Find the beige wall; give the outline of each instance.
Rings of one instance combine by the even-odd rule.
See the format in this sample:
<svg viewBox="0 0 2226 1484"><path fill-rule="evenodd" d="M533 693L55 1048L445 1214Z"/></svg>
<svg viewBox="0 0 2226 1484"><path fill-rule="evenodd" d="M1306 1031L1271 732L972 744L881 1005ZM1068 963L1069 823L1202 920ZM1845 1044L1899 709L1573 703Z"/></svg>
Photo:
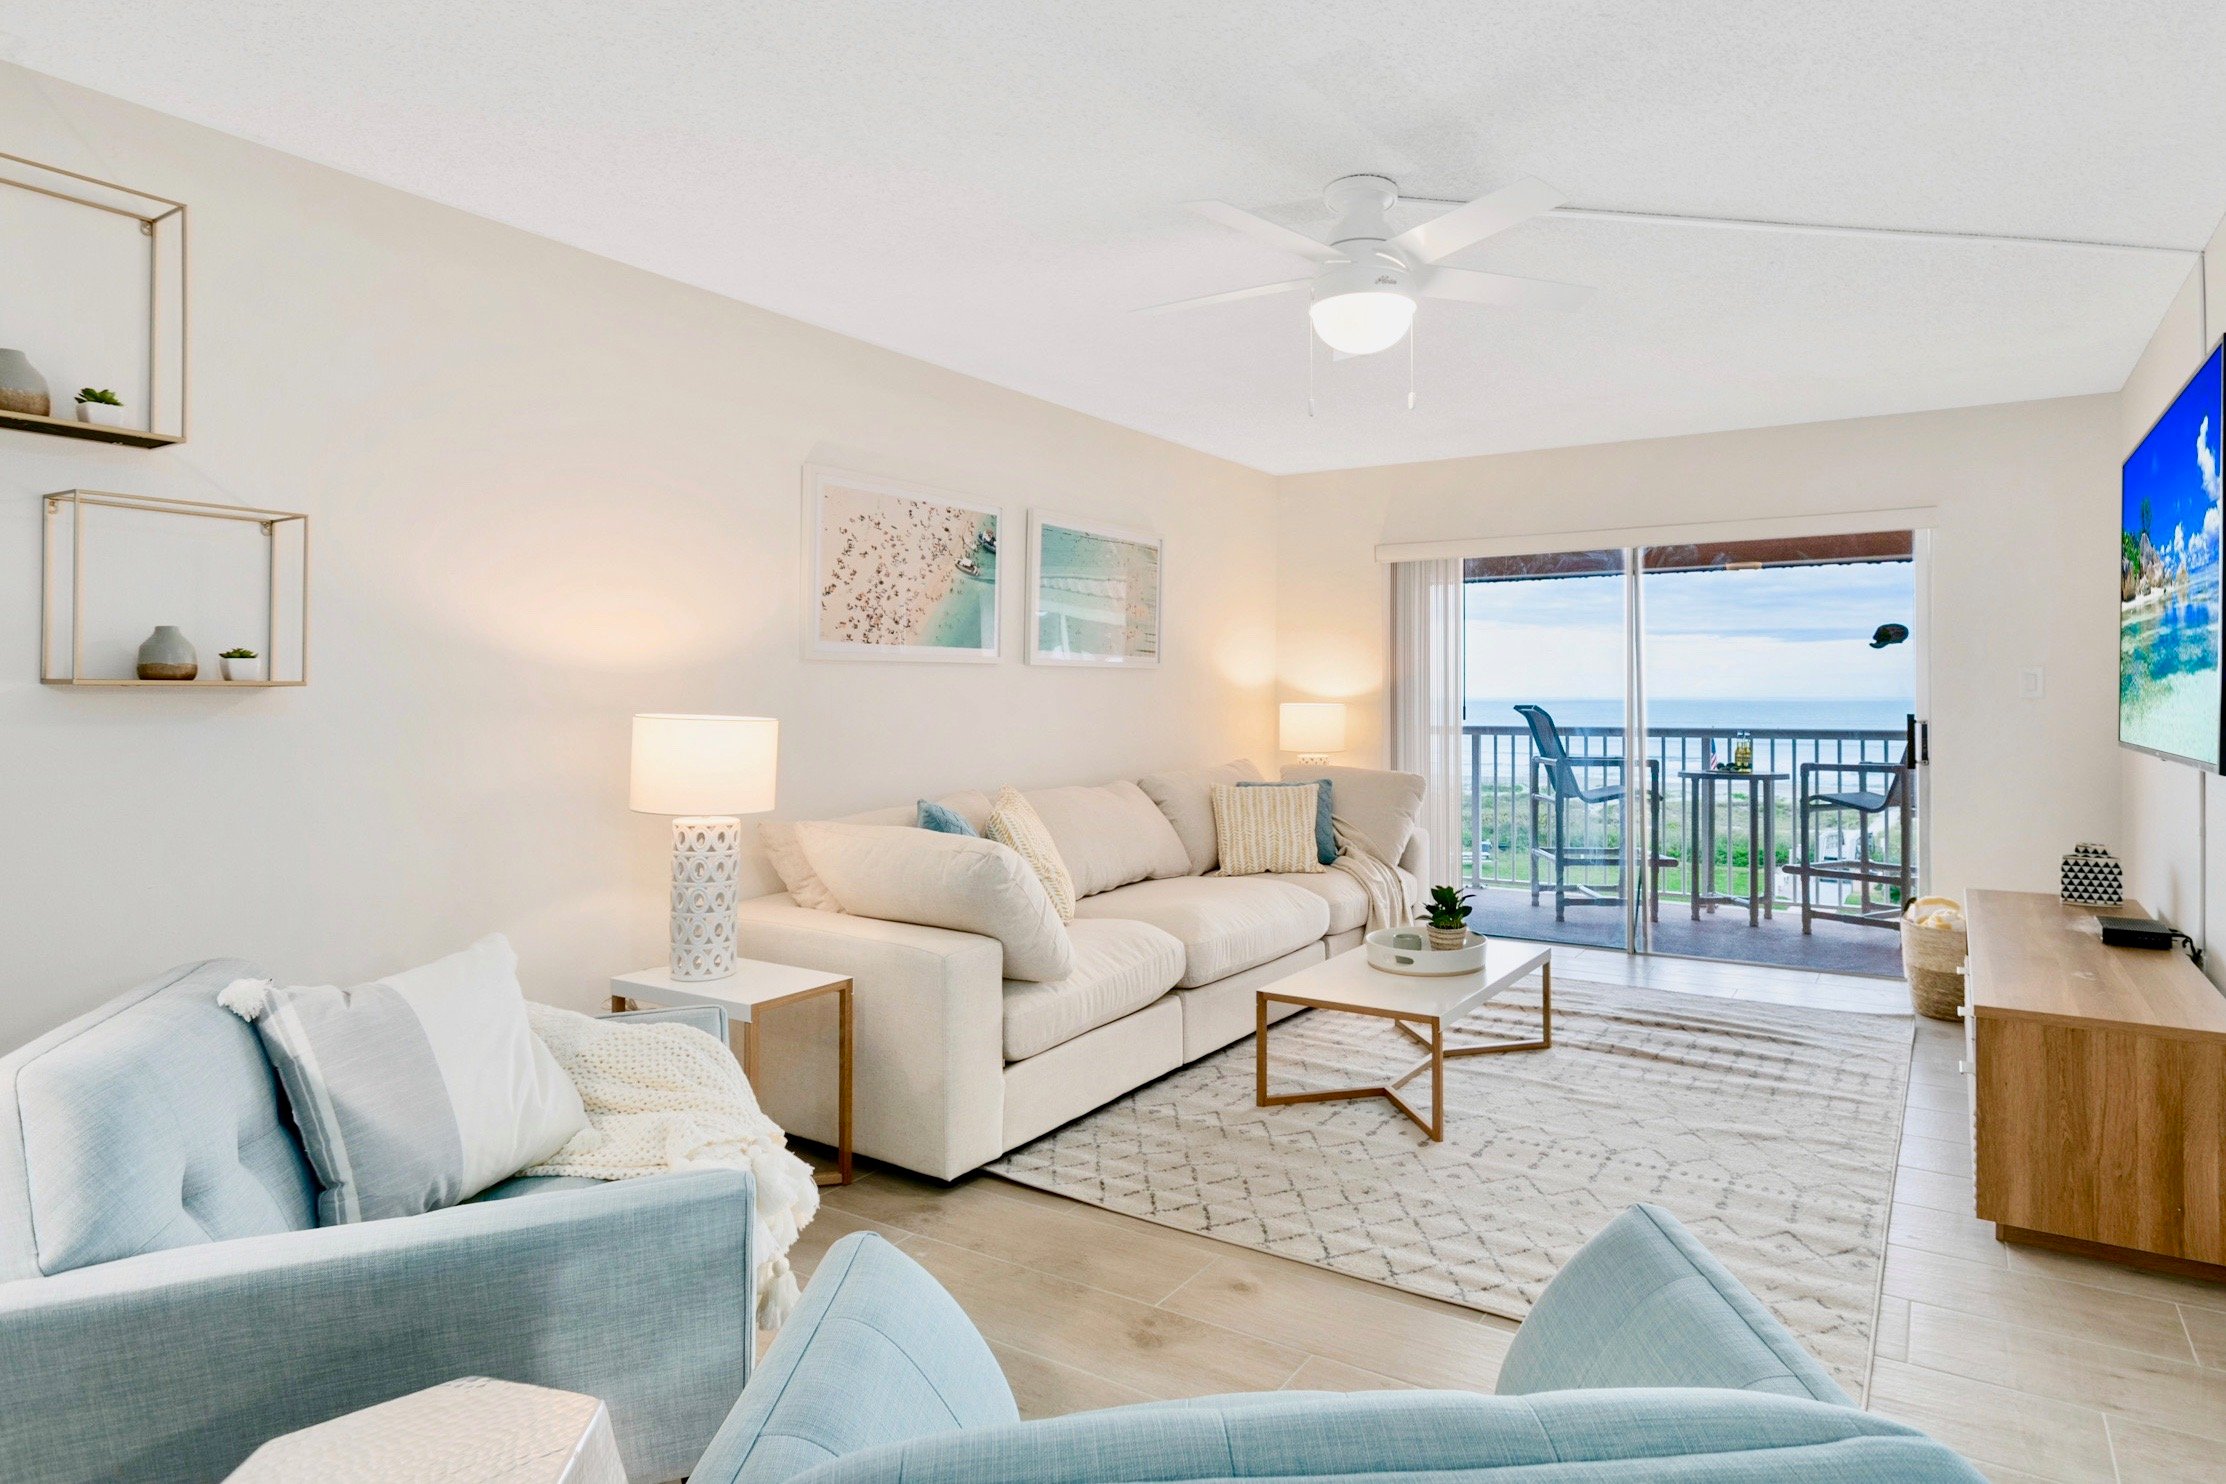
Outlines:
<svg viewBox="0 0 2226 1484"><path fill-rule="evenodd" d="M286 979L344 981L424 960L493 928L513 936L533 995L585 1007L611 972L661 960L666 822L625 810L628 716L639 709L771 713L784 721L783 813L845 811L957 786L1092 779L1248 754L1272 760L1273 484L1266 476L272 152L0 66L0 135L9 150L187 200L194 211L195 424L189 444L151 453L0 432L0 1049L172 963L218 953L249 955ZM1006 661L996 666L811 663L800 659L800 468L808 459L910 478L998 500L1150 527L1167 537L1167 664L1132 673L1030 667L1020 662L1023 583L1005 584ZM315 520L315 683L300 691L191 693L57 690L36 684L38 493L75 486L303 510ZM0 346L16 334L0 290Z"/></svg>
<svg viewBox="0 0 2226 1484"><path fill-rule="evenodd" d="M2202 857L2203 817L2225 797L2212 774L2133 752L2121 752L2123 820L2115 839L2127 865L2129 889L2146 907L2196 934L2226 926L2226 844L2213 833L2207 872ZM2202 289L2193 268L2120 395L2116 453L2129 453L2193 372L2219 335L2222 321L2215 311L2206 329ZM2226 306L2226 228L2210 240L2209 303ZM2212 957L2207 968L2214 981L2226 984L2226 958Z"/></svg>
<svg viewBox="0 0 2226 1484"><path fill-rule="evenodd" d="M1356 760L1381 758L1387 576L1372 554L1374 544L1576 533L1551 545L1584 546L1584 532L1922 506L1937 507L1931 578L1930 654L1934 887L1955 894L1975 885L2052 888L2056 858L2075 840L2114 834L2118 818L2119 765L2114 737L2112 625L2117 399L2102 396L1538 452L1288 478L1281 482L1279 676L1284 697L1353 700ZM2044 670L2043 698L2019 699L2018 671Z"/></svg>

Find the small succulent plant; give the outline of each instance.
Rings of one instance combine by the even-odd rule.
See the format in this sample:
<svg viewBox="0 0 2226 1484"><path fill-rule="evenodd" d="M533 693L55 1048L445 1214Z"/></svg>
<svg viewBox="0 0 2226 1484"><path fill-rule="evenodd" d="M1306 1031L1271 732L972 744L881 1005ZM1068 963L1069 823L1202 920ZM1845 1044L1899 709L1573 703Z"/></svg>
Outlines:
<svg viewBox="0 0 2226 1484"><path fill-rule="evenodd" d="M1431 888L1427 910L1429 926L1450 932L1465 929L1472 907L1462 900L1459 890L1453 886L1441 886Z"/></svg>
<svg viewBox="0 0 2226 1484"><path fill-rule="evenodd" d="M255 659L259 656L255 650L243 647L237 647L220 652L220 659L241 660Z"/></svg>
<svg viewBox="0 0 2226 1484"><path fill-rule="evenodd" d="M112 390L85 387L74 398L77 403L90 403L116 407L124 405L121 400Z"/></svg>

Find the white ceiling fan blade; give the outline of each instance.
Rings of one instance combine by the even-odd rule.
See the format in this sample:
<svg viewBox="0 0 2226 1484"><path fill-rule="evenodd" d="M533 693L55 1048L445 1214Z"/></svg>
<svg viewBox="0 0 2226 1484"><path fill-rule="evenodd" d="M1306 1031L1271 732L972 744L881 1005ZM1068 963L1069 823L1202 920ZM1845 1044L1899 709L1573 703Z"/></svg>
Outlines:
<svg viewBox="0 0 2226 1484"><path fill-rule="evenodd" d="M1132 312L1143 314L1154 314L1271 295L1308 287L1312 283L1312 279L1295 279L1188 298L1140 308Z"/></svg>
<svg viewBox="0 0 2226 1484"><path fill-rule="evenodd" d="M1506 307L1572 310L1585 303L1595 291L1589 286L1485 272L1441 267L1427 269L1417 275L1417 292L1428 298Z"/></svg>
<svg viewBox="0 0 2226 1484"><path fill-rule="evenodd" d="M1219 201L1198 201L1189 203L1190 209L1202 217L1276 247L1321 262L1341 262L1346 260L1335 248L1270 220Z"/></svg>
<svg viewBox="0 0 2226 1484"><path fill-rule="evenodd" d="M1389 245L1421 263L1434 264L1470 245L1563 204L1566 198L1557 189L1534 177L1526 177L1421 224L1393 238Z"/></svg>

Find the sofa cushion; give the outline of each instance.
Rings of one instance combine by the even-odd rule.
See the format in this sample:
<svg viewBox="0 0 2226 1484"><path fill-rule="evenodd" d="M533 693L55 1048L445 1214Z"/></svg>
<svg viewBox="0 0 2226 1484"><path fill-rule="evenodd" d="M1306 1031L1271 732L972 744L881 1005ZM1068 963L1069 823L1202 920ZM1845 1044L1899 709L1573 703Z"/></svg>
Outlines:
<svg viewBox="0 0 2226 1484"><path fill-rule="evenodd" d="M1139 921L1113 919L1077 920L1068 926L1074 946L1074 972L1056 982L1005 981L1003 991L1004 1057L1009 1061L1021 1061L1149 1004L1175 986L1185 970L1184 945L1164 931Z"/></svg>
<svg viewBox="0 0 2226 1484"><path fill-rule="evenodd" d="M796 843L797 821L763 821L758 828L761 847L787 893L800 906L831 912L843 910ZM979 835L985 831L991 811L989 798L978 791L962 791L933 802ZM898 806L846 816L831 822L847 824L898 827L922 827L920 811L929 805L924 800L912 806Z"/></svg>
<svg viewBox="0 0 2226 1484"><path fill-rule="evenodd" d="M1366 892L1355 878L1343 870L1330 869L1312 873L1279 873L1246 879L1267 880L1285 884L1321 897L1328 909L1329 919L1326 934L1337 935L1365 925L1368 906Z"/></svg>
<svg viewBox="0 0 2226 1484"><path fill-rule="evenodd" d="M1010 848L996 841L917 829L806 821L797 826L798 843L844 913L979 934L1003 945L1003 978L1033 981L1062 980L1074 971L1072 939L1036 873Z"/></svg>
<svg viewBox="0 0 2226 1484"><path fill-rule="evenodd" d="M1282 775L1284 782L1328 780L1331 784L1334 821L1361 847L1387 864L1398 865L1419 827L1425 781L1422 775L1397 771L1332 766L1286 768Z"/></svg>
<svg viewBox="0 0 2226 1484"><path fill-rule="evenodd" d="M1201 875L1216 868L1218 856L1210 793L1213 784L1262 780L1260 772L1250 760L1239 759L1217 767L1155 773L1138 779L1138 786L1162 812L1180 840L1187 855L1191 874Z"/></svg>
<svg viewBox="0 0 2226 1484"><path fill-rule="evenodd" d="M1028 792L1024 797L1035 808L1069 873L1078 899L1136 881L1180 876L1189 873L1189 857L1168 819L1135 782L1120 781L1100 786L1061 787Z"/></svg>
<svg viewBox="0 0 2226 1484"><path fill-rule="evenodd" d="M1177 985L1186 988L1201 986L1281 956L1325 936L1330 912L1323 898L1285 883L1258 876L1237 878L1189 876L1130 884L1085 900L1078 907L1078 917L1130 919L1151 924L1183 943L1186 968Z"/></svg>
<svg viewBox="0 0 2226 1484"><path fill-rule="evenodd" d="M35 1277L168 1249L308 1228L315 1224L315 1178L284 1114L278 1082L253 1028L216 1004L216 995L233 980L261 972L239 960L219 960L175 969L0 1058L0 1280Z"/></svg>

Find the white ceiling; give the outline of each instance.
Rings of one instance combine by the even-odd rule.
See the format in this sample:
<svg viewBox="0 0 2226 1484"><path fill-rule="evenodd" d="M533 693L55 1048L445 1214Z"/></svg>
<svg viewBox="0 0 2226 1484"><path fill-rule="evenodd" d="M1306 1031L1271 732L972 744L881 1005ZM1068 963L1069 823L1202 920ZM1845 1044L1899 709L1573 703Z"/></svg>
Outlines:
<svg viewBox="0 0 2226 1484"><path fill-rule="evenodd" d="M1554 217L1459 254L1456 264L1596 283L1591 304L1569 315L1426 303L1419 321L1420 406L1406 412L1404 352L1321 367L1319 415L1307 416L1304 300L1296 294L1147 319L1134 306L1300 274L1304 264L1184 213L1182 201L1215 196L1318 232L1320 186L1344 172L1382 171L1418 197L1461 198L1537 173L1584 207L2200 246L2226 210L2226 7L2213 0L1746 0L1409 0L1405 3L1055 3L1051 0L633 0L352 0L207 0L155 7L123 0L10 0L0 11L0 54L40 70L1137 428L1278 473L2115 390L2189 269L2187 259L2047 247L1765 234Z"/></svg>

